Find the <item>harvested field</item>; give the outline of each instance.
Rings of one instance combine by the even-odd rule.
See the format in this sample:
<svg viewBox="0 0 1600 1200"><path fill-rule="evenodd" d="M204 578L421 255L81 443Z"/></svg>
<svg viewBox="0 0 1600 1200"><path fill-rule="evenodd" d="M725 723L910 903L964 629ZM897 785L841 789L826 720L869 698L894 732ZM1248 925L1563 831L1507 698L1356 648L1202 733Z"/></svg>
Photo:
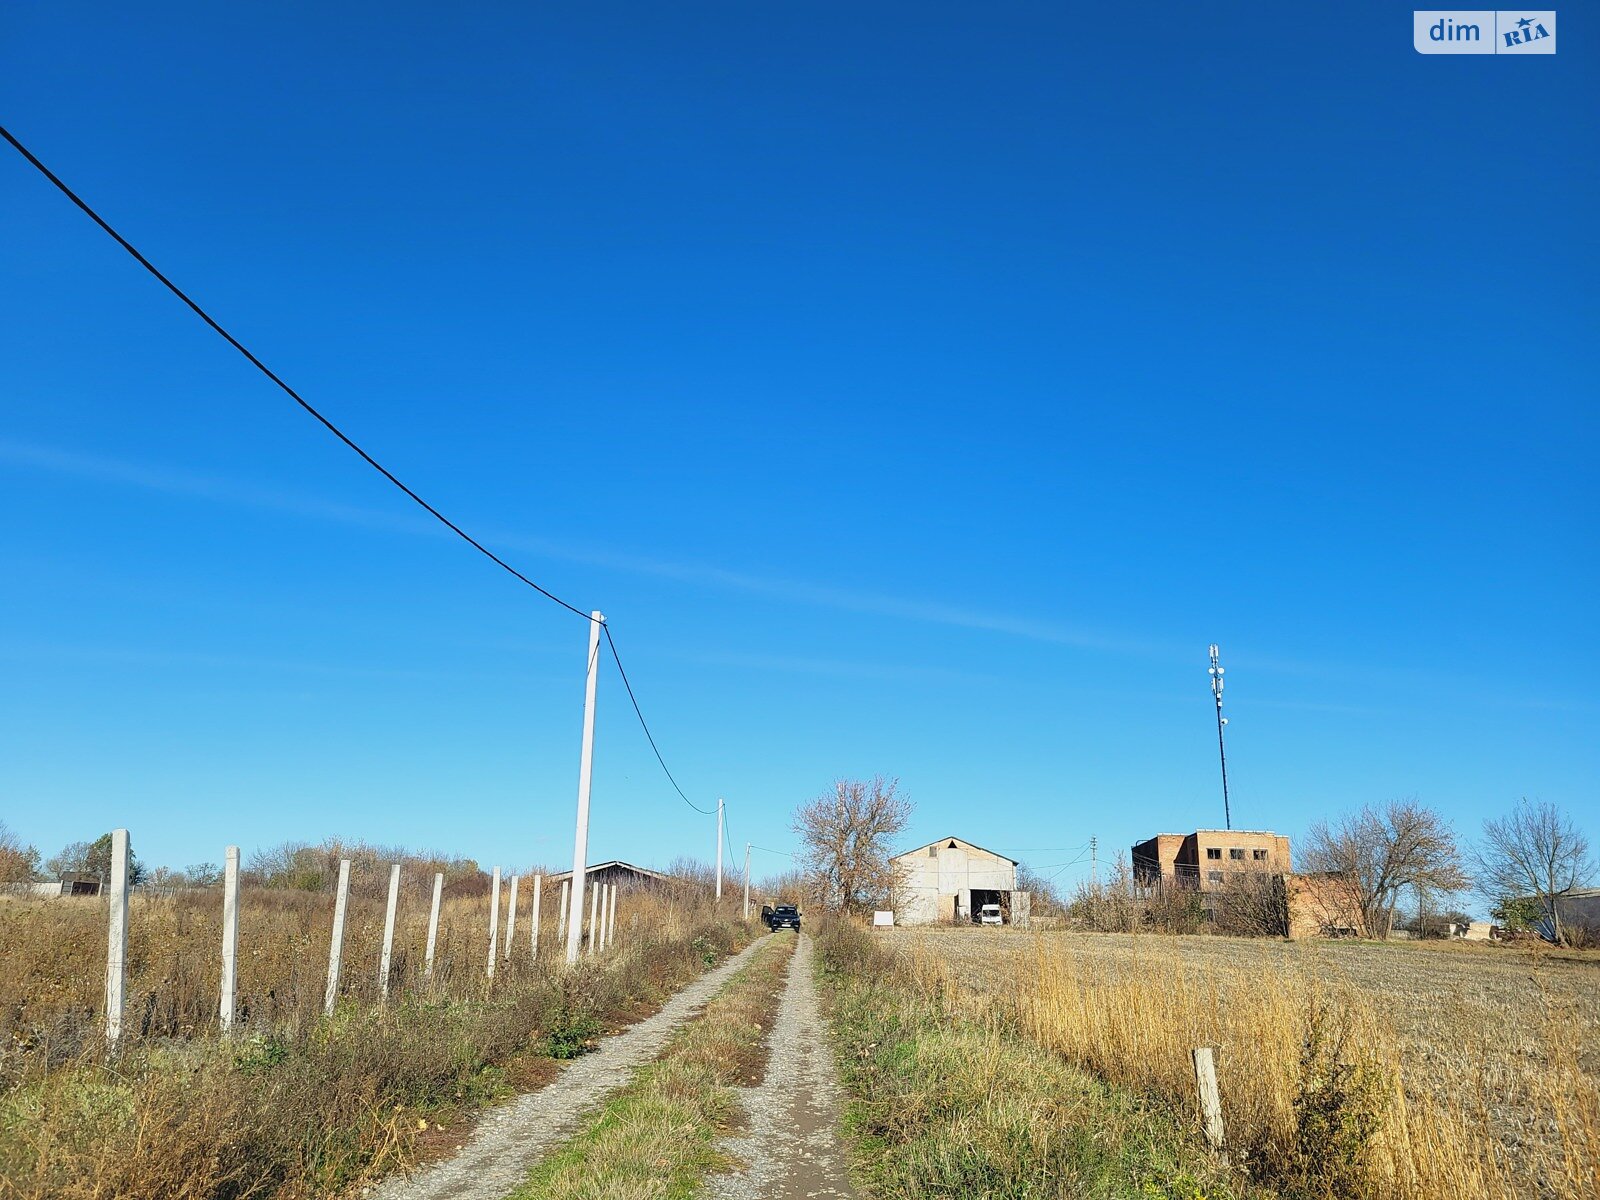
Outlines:
<svg viewBox="0 0 1600 1200"><path fill-rule="evenodd" d="M1379 1197L1600 1197L1600 957L1507 947L1349 942L1290 943L1247 939L941 929L895 931L882 938L955 1003L1017 1021L1030 1037L1112 1081L1187 1107L1192 1087L1187 1052L1193 1045L1216 1044L1230 1134L1277 1187L1293 1181L1292 1155L1345 1154L1350 1158L1348 1188ZM1324 1076L1364 1098L1360 1120L1374 1123L1368 1147L1322 1148L1306 1143L1304 1124Z"/></svg>

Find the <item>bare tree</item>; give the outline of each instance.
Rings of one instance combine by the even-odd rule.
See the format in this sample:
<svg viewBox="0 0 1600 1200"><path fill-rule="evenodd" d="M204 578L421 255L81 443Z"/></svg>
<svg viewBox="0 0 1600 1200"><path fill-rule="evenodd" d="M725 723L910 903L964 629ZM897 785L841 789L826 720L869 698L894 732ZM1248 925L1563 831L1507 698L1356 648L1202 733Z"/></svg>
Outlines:
<svg viewBox="0 0 1600 1200"><path fill-rule="evenodd" d="M37 873L39 864L39 853L35 847L25 845L4 822L0 820L0 884L25 883L31 881Z"/></svg>
<svg viewBox="0 0 1600 1200"><path fill-rule="evenodd" d="M890 897L899 883L891 861L893 839L907 827L912 813L912 802L898 792L898 781L878 777L868 782L838 780L832 791L797 808L792 826L802 839L801 865L812 881L812 889L826 905L857 913Z"/></svg>
<svg viewBox="0 0 1600 1200"><path fill-rule="evenodd" d="M1392 800L1380 808L1370 805L1332 824L1317 822L1309 830L1301 848L1301 870L1334 874L1348 881L1356 891L1369 937L1382 938L1389 934L1400 898L1408 889L1414 894L1443 894L1457 892L1469 885L1454 834L1442 815L1413 799Z"/></svg>
<svg viewBox="0 0 1600 1200"><path fill-rule="evenodd" d="M1509 816L1485 821L1483 839L1473 853L1480 889L1502 900L1535 899L1548 922L1555 942L1566 942L1557 902L1558 895L1591 880L1597 868L1586 838L1566 815L1550 803L1535 803L1523 797Z"/></svg>

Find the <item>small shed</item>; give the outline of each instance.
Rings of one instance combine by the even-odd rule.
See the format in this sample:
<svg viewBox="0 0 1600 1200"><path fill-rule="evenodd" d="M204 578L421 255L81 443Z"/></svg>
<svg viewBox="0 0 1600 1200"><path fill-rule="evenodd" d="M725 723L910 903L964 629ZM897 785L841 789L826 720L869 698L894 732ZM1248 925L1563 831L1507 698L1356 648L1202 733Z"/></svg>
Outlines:
<svg viewBox="0 0 1600 1200"><path fill-rule="evenodd" d="M607 862L590 865L585 872L586 886L594 884L617 885L621 891L644 890L670 886L679 882L675 877L619 860L612 860ZM546 886L558 885L571 879L573 873L569 870L549 877Z"/></svg>

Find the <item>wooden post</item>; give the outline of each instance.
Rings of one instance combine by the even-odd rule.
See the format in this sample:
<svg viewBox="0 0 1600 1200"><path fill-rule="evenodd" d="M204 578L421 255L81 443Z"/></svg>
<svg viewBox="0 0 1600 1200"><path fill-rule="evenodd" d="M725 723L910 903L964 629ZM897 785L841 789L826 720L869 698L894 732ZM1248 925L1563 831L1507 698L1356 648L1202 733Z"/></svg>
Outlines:
<svg viewBox="0 0 1600 1200"><path fill-rule="evenodd" d="M537 960L541 916L542 892L542 874L535 874L534 879L531 906L530 958Z"/></svg>
<svg viewBox="0 0 1600 1200"><path fill-rule="evenodd" d="M569 880L562 880L558 909L558 925L557 938L558 944L564 943L568 912Z"/></svg>
<svg viewBox="0 0 1600 1200"><path fill-rule="evenodd" d="M337 1000L342 952L342 945L346 922L351 864L351 860L341 860L338 877L324 1006L325 1014L331 1017Z"/></svg>
<svg viewBox="0 0 1600 1200"><path fill-rule="evenodd" d="M498 934L501 882L501 869L497 866L493 868L491 890L491 903L489 919L489 942L486 974L490 978L494 977L498 947Z"/></svg>
<svg viewBox="0 0 1600 1200"><path fill-rule="evenodd" d="M598 916L599 886L589 887L590 903L588 930L588 953L592 957L598 953L598 944L597 939L599 930Z"/></svg>
<svg viewBox="0 0 1600 1200"><path fill-rule="evenodd" d="M441 871L435 875L428 927L425 955L424 978L431 978L434 965L444 875Z"/></svg>
<svg viewBox="0 0 1600 1200"><path fill-rule="evenodd" d="M1204 1135L1212 1149L1219 1152L1223 1149L1224 1141L1223 1118L1216 1072L1214 1049L1210 1047L1196 1047L1191 1052L1195 1073Z"/></svg>
<svg viewBox="0 0 1600 1200"><path fill-rule="evenodd" d="M508 908L503 957L509 962L512 955L514 940L514 935L517 913L520 876L513 875L510 881Z"/></svg>
<svg viewBox="0 0 1600 1200"><path fill-rule="evenodd" d="M219 1019L222 1032L227 1035L231 1030L235 1020L239 905L239 873L240 851L238 846L227 846L225 852L221 965L221 992L219 1006Z"/></svg>
<svg viewBox="0 0 1600 1200"><path fill-rule="evenodd" d="M380 1002L386 1002L389 987L392 959L392 949L396 919L401 867L398 863L391 866L383 939L379 968Z"/></svg>
<svg viewBox="0 0 1600 1200"><path fill-rule="evenodd" d="M129 831L120 827L112 831L109 888L108 950L105 992L106 1039L114 1045L121 1037L125 998L127 942Z"/></svg>

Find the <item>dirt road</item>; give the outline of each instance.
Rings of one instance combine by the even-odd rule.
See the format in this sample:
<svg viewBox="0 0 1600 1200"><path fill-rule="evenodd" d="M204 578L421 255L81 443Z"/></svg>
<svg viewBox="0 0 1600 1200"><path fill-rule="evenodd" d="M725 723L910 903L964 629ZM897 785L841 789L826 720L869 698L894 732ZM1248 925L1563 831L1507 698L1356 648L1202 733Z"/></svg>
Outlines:
<svg viewBox="0 0 1600 1200"><path fill-rule="evenodd" d="M597 1051L575 1060L551 1083L485 1115L467 1144L452 1158L425 1168L410 1177L389 1179L368 1193L370 1200L502 1200L525 1181L528 1171L543 1153L575 1133L589 1110L611 1092L628 1082L636 1068L657 1057L673 1030L694 1016L747 960L761 941L687 985L667 1002L659 1012L601 1043Z"/></svg>
<svg viewBox="0 0 1600 1200"><path fill-rule="evenodd" d="M739 1093L748 1118L743 1135L724 1142L720 1147L747 1165L741 1171L713 1178L705 1184L700 1194L710 1200L783 1200L824 1197L854 1197L837 1129L842 1095L816 991L811 940L802 935L793 955L778 1017L769 1039L769 1064L762 1084Z"/></svg>

